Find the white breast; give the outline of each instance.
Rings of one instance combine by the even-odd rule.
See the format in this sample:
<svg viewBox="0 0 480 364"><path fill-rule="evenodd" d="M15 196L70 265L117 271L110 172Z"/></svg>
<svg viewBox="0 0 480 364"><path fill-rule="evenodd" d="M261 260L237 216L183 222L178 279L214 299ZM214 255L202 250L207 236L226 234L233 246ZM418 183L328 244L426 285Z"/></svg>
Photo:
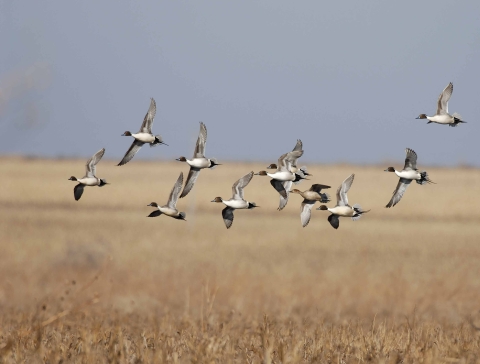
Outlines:
<svg viewBox="0 0 480 364"><path fill-rule="evenodd" d="M349 217L353 216L354 212L354 211L351 207L347 206L337 206L333 208L329 208L328 210L333 213L340 216Z"/></svg>
<svg viewBox="0 0 480 364"><path fill-rule="evenodd" d="M175 209L174 209L167 207L160 207L159 210L163 213L169 216L176 216L178 215L178 211Z"/></svg>
<svg viewBox="0 0 480 364"><path fill-rule="evenodd" d="M97 186L99 183L97 178L89 177L85 177L87 178L78 179L78 182L87 186Z"/></svg>
<svg viewBox="0 0 480 364"><path fill-rule="evenodd" d="M227 206L237 209L243 209L248 208L248 202L247 202L243 200L237 200L231 199L229 200L224 200L223 203Z"/></svg>
<svg viewBox="0 0 480 364"><path fill-rule="evenodd" d="M147 133L139 133L135 134L132 134L133 137L138 140L145 143L150 143L154 142L155 138L156 137L151 134Z"/></svg>
<svg viewBox="0 0 480 364"><path fill-rule="evenodd" d="M290 172L284 171L277 171L277 172L270 174L272 173L267 173L267 175L274 179L281 181L291 181L295 180L295 174Z"/></svg>
<svg viewBox="0 0 480 364"><path fill-rule="evenodd" d="M395 171L395 174L400 177L403 178L413 180L420 179L421 177L420 173L418 171L412 170L408 170L406 171Z"/></svg>
<svg viewBox="0 0 480 364"><path fill-rule="evenodd" d="M192 160L188 160L187 158L187 163L191 166L196 168L200 168L200 169L209 167L210 166L210 162L205 158L195 158Z"/></svg>
<svg viewBox="0 0 480 364"><path fill-rule="evenodd" d="M454 121L453 117L448 114L444 114L440 115L435 115L431 117L427 115L427 119L433 122L435 122L441 124L446 124L453 123Z"/></svg>

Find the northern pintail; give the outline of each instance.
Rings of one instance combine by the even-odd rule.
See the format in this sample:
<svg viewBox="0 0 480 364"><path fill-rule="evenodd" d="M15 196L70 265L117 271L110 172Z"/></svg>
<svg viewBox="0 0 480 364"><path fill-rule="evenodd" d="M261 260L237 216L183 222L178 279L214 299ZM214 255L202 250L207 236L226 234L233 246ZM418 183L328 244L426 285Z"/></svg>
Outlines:
<svg viewBox="0 0 480 364"><path fill-rule="evenodd" d="M303 174L297 174L291 171L291 166L296 164L297 159L303 155L303 150L299 151L294 151L283 154L278 160L278 165L277 169L274 173L270 173L263 171L254 174L257 175L271 177L270 183L280 195L280 201L278 210L282 210L287 204L292 184L306 178Z"/></svg>
<svg viewBox="0 0 480 364"><path fill-rule="evenodd" d="M252 171L235 182L232 187L232 198L228 200L224 200L220 197L217 197L210 202L224 203L227 207L222 210L222 216L227 229L231 227L234 217L233 213L235 209L250 209L258 207L254 202L249 202L244 199L244 188L248 185L252 178L255 172Z"/></svg>
<svg viewBox="0 0 480 364"><path fill-rule="evenodd" d="M427 119L429 120L427 124L430 123L446 124L452 127L456 126L460 123L467 123L461 120L461 116L455 112L452 116L448 112L448 102L453 92L453 84L450 82L445 88L438 98L437 105L437 110L435 116L428 116L425 114L421 114L415 119Z"/></svg>
<svg viewBox="0 0 480 364"><path fill-rule="evenodd" d="M329 189L330 186L318 184L313 184L309 190L303 192L297 189L290 190L291 193L296 193L302 196L304 199L301 205L300 214L302 225L304 228L309 223L311 216L311 210L316 201L320 201L322 203L326 203L330 202L329 194L320 192L323 189Z"/></svg>
<svg viewBox="0 0 480 364"><path fill-rule="evenodd" d="M158 144L162 144L167 145L167 144L163 142L161 135L153 135L151 130L156 112L156 105L155 101L152 97L149 109L144 119L140 129L138 133L134 134L129 131L125 131L121 136L131 136L135 139L123 158L118 165L119 166L123 165L129 162L135 155L139 150L145 143L149 143L150 147L152 147Z"/></svg>
<svg viewBox="0 0 480 364"><path fill-rule="evenodd" d="M329 208L325 205L321 205L317 210L329 210L332 214L327 218L333 228L338 229L339 225L339 217L351 217L353 221L359 220L363 213L367 213L371 210L364 211L359 204L355 204L352 208L348 203L347 193L351 186L353 182L355 174L351 174L349 177L344 180L337 190L336 194L337 200L337 205L333 208Z"/></svg>
<svg viewBox="0 0 480 364"><path fill-rule="evenodd" d="M292 164L290 167L291 172L299 174L304 176L308 176L312 175L307 172L307 167L305 166L300 167L302 168L298 168L295 163L295 165ZM297 142L295 146L292 151L293 152L298 151L302 151L303 149L303 144L301 140L297 138ZM277 169L277 164L273 163L266 168L269 169Z"/></svg>
<svg viewBox="0 0 480 364"><path fill-rule="evenodd" d="M100 161L103 156L105 152L105 147L96 153L87 161L86 166L86 174L82 179L78 179L72 175L68 180L80 182L74 187L74 197L77 202L80 199L83 193L85 186L97 186L102 187L107 184L108 184L105 179L97 178L95 174L96 174L96 164Z"/></svg>
<svg viewBox="0 0 480 364"><path fill-rule="evenodd" d="M181 188L182 190L183 178L183 172L181 172L170 194L167 204L163 206L159 206L155 201L146 206L156 207L157 209L149 214L148 217L156 217L162 214L181 220L185 220L186 215L185 212L179 212L176 207L176 205Z"/></svg>
<svg viewBox="0 0 480 364"><path fill-rule="evenodd" d="M208 159L204 156L206 143L207 139L207 130L205 124L202 122L200 122L200 130L198 138L196 144L192 160L189 160L182 156L175 160L185 162L187 162L190 166L190 170L182 193L179 198L185 197L192 189L198 177L200 170L205 168L209 168L213 169L217 165L221 165L217 163L215 158Z"/></svg>
<svg viewBox="0 0 480 364"><path fill-rule="evenodd" d="M384 171L389 172L394 172L400 179L391 199L386 206L388 208L395 206L401 199L407 188L413 179L419 184L422 185L426 183L435 183L430 180L426 171L420 172L418 171L416 166L417 162L417 155L412 149L406 148L406 156L405 163L404 167L402 171L398 171L393 168L395 167L389 167Z"/></svg>

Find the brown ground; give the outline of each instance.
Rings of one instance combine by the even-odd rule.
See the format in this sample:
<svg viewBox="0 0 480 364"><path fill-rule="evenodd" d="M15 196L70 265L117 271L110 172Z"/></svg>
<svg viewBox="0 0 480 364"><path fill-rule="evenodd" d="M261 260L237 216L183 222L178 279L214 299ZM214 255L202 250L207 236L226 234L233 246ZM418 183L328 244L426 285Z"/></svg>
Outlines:
<svg viewBox="0 0 480 364"><path fill-rule="evenodd" d="M232 183L250 171L263 169L267 164L228 164L202 172L192 192L177 204L187 215L187 223L166 217L145 218L154 209L145 206L152 201L164 204L180 171L187 172L186 165L178 162L145 162L134 160L124 167L114 167L114 160L101 160L97 174L113 184L100 188L87 188L80 202L73 201L73 182L66 180L72 175L82 177L85 161L0 158L0 222L0 313L0 362L72 362L271 363L355 363L368 361L375 363L469 363L480 362L480 210L476 199L480 194L480 170L426 168L436 185L411 185L399 205L391 209L384 209L398 180L395 175L382 172L386 166L311 166L312 182L332 185L329 192L334 199L336 187L351 173L357 173L348 200L373 210L355 223L342 217L338 231L329 226L327 212L313 210L311 224L302 229L299 216L300 197L293 194L285 210L277 212L278 196L265 177L255 177L245 191L246 198L262 206L258 209L236 212L232 229L226 230L221 217L222 205L209 202L216 196L230 197ZM310 182L304 182L297 187L307 190Z"/></svg>

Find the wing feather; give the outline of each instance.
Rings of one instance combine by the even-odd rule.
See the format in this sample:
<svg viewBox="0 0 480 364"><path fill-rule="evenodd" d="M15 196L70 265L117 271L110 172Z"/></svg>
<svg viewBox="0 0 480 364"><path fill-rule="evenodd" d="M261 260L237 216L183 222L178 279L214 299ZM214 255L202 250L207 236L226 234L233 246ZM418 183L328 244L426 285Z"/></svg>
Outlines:
<svg viewBox="0 0 480 364"><path fill-rule="evenodd" d="M243 189L248 185L252 178L254 174L254 172L252 171L235 182L232 187L232 191L233 199L240 199L244 200L244 193Z"/></svg>
<svg viewBox="0 0 480 364"><path fill-rule="evenodd" d="M176 205L180 191L181 191L183 183L183 172L181 172L176 182L173 187L168 199L167 206L171 208L176 209Z"/></svg>
<svg viewBox="0 0 480 364"><path fill-rule="evenodd" d="M147 133L152 134L152 131L151 131L155 116L156 112L156 103L155 101L152 97L149 109L143 120L141 127L139 131L141 133Z"/></svg>
<svg viewBox="0 0 480 364"><path fill-rule="evenodd" d="M103 148L100 150L89 159L86 164L86 173L85 177L96 177L96 164L100 161L103 156L105 152L105 148Z"/></svg>
<svg viewBox="0 0 480 364"><path fill-rule="evenodd" d="M129 162L135 155L138 151L143 145L144 143L140 141L136 140L134 140L134 141L119 164L117 165L119 166L123 165Z"/></svg>
<svg viewBox="0 0 480 364"><path fill-rule="evenodd" d="M445 88L439 96L437 103L437 110L436 115L448 114L448 102L453 92L453 84L450 82Z"/></svg>
<svg viewBox="0 0 480 364"><path fill-rule="evenodd" d="M401 199L412 180L401 178L400 179L395 190L391 199L387 205L385 206L388 208L395 206Z"/></svg>

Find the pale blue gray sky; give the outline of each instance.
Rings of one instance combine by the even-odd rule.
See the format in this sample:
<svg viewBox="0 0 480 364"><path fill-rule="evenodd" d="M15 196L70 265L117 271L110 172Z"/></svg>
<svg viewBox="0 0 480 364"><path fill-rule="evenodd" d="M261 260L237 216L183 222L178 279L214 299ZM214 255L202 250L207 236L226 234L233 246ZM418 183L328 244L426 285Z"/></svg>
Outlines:
<svg viewBox="0 0 480 364"><path fill-rule="evenodd" d="M254 0L238 1L132 1L70 2L58 0L45 2L2 0L0 6L0 153L45 156L75 156L87 158L102 147L108 149L105 156L119 161L131 143L131 138L119 136L126 130L137 131L149 106L149 98L154 97L158 105L153 132L162 135L169 147L143 148L134 159L172 159L182 155L191 156L201 120L208 128L207 155L219 160L274 161L281 154L292 149L298 137L304 141L304 161L312 163L379 163L392 159L402 166L405 146L414 149L419 154L419 164L452 165L462 163L480 166L478 147L480 105L477 87L480 62L480 1L455 2L443 0L387 2ZM430 124L414 119L419 113L434 113L438 95L451 80L455 89L448 109L460 113L468 123L455 128Z"/></svg>

